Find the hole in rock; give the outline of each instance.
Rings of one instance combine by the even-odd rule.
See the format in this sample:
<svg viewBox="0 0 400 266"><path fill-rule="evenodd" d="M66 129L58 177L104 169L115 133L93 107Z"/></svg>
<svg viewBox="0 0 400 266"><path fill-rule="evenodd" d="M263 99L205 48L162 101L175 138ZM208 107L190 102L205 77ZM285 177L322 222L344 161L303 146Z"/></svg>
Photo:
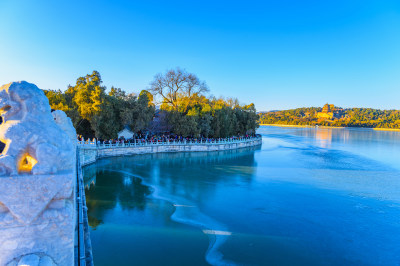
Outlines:
<svg viewBox="0 0 400 266"><path fill-rule="evenodd" d="M4 111L5 111L5 112L10 110L11 108L11 106L9 105L7 105L1 109Z"/></svg>
<svg viewBox="0 0 400 266"><path fill-rule="evenodd" d="M33 158L33 157L28 154L25 154L22 158L19 164L18 169L19 172L30 172L35 164L37 163L37 160Z"/></svg>

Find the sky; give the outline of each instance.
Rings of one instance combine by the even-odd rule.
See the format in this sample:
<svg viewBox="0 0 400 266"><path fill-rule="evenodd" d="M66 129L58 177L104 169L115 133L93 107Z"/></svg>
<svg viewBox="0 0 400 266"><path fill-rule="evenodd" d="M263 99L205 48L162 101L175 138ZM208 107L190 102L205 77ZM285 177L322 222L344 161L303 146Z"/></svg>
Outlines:
<svg viewBox="0 0 400 266"><path fill-rule="evenodd" d="M69 84L74 85L77 78L96 70L100 72L104 85L119 87L129 92L138 92L149 87L154 75L179 66L208 83L212 96L237 97L241 103L255 103L257 111L279 110L310 106L323 106L326 102L343 107L367 107L385 109L400 109L400 0L371 0L300 1L296 0L262 1L174 1L119 1L84 1L0 0L0 84L23 80L36 84L41 89L66 89Z"/></svg>

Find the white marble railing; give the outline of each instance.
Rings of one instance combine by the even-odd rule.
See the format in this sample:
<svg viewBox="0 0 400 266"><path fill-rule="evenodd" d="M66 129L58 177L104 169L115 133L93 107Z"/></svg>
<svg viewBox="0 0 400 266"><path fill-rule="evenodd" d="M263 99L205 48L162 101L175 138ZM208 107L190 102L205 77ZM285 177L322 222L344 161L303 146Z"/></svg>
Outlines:
<svg viewBox="0 0 400 266"><path fill-rule="evenodd" d="M153 146L176 145L206 145L225 144L242 143L261 139L261 136L257 136L253 137L233 138L224 139L204 140L194 141L196 140L171 141L156 141L152 142L140 140L137 139L132 142L128 143L122 143L106 144L98 142L92 141L78 141L78 146L83 147L91 147L100 149L103 148L126 147L147 146Z"/></svg>
<svg viewBox="0 0 400 266"><path fill-rule="evenodd" d="M78 143L78 150L82 165L90 164L95 162L100 158L140 154L171 152L199 152L220 151L237 149L259 145L263 142L261 136L257 136L255 137L228 139L219 139L211 141L199 140L201 141L177 141L155 142L144 142L136 140L135 142L129 143L103 144L91 141L81 142Z"/></svg>

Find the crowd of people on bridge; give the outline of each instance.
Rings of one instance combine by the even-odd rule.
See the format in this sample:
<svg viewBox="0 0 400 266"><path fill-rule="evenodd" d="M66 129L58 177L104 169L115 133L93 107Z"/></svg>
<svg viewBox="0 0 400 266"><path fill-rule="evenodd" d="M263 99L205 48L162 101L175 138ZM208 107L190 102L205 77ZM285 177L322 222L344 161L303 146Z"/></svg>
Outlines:
<svg viewBox="0 0 400 266"><path fill-rule="evenodd" d="M93 142L98 145L107 144L124 144L134 143L138 144L153 143L163 143L178 142L183 143L181 142L209 143L225 141L232 141L245 139L251 137L255 137L257 134L248 134L243 136L239 136L241 135L224 138L218 138L196 137L184 137L179 135L173 134L143 134L139 133L131 138L126 138L122 137L118 139L111 139L107 140L99 139L85 140L81 135L78 135L78 141L85 142Z"/></svg>

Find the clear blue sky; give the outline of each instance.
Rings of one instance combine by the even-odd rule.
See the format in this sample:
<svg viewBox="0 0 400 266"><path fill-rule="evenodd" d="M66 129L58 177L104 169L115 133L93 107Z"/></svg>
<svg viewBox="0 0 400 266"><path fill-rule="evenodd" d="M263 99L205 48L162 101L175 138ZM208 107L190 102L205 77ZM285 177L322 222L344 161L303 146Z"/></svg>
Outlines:
<svg viewBox="0 0 400 266"><path fill-rule="evenodd" d="M400 0L384 0L286 1L172 1L40 1L0 0L0 85L17 80L26 80L36 84L43 89L66 89L68 84L74 84L77 78L95 70L101 73L104 83L108 88L113 85L134 93L146 88L156 73L178 66L196 74L209 85L213 95L236 97L243 103L254 102L258 110L285 109L306 106L321 106L327 102L344 107L369 107L391 109L400 109Z"/></svg>

